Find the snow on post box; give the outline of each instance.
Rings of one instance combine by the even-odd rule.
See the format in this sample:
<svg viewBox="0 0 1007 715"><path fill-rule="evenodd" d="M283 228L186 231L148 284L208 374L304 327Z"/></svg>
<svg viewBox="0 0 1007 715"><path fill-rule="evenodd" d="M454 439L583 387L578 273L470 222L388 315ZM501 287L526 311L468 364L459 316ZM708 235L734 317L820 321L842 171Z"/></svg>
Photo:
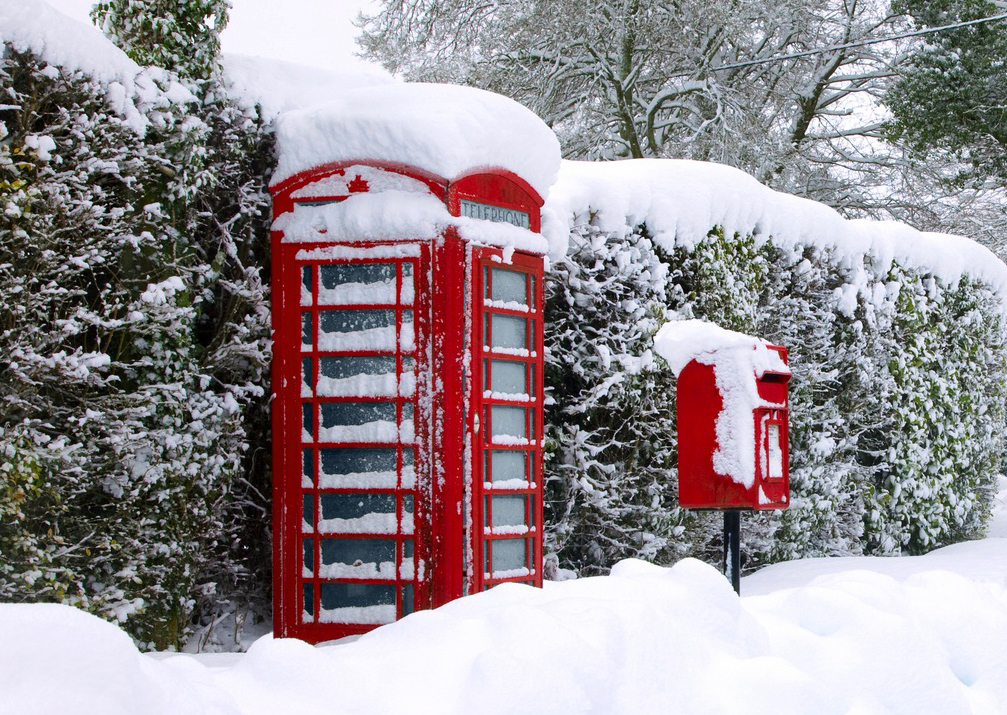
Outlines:
<svg viewBox="0 0 1007 715"><path fill-rule="evenodd" d="M667 359L678 376L677 411L679 466L679 501L682 508L709 509L786 509L789 505L788 426L789 409L788 384L791 376L785 348L700 321L684 321L666 324L655 338L656 351Z"/></svg>
<svg viewBox="0 0 1007 715"><path fill-rule="evenodd" d="M543 282L545 242L540 233L542 197L553 177L512 147L500 147L502 130L484 119L496 116L510 128L524 129L520 150L541 151L535 132L553 134L531 113L510 100L466 87L396 86L349 93L354 99L319 112L281 117L278 132L279 165L273 181L273 316L274 632L316 642L362 633L415 611L506 582L542 585Z"/></svg>

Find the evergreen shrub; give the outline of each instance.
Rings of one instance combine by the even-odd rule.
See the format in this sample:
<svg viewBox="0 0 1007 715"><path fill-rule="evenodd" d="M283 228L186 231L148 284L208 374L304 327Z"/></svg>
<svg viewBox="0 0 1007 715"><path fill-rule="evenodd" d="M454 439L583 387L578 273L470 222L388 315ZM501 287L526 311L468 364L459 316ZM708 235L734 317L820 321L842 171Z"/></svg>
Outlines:
<svg viewBox="0 0 1007 715"><path fill-rule="evenodd" d="M677 505L675 385L669 370L650 351L652 334L664 320L700 318L788 347L792 369L790 459L792 506L786 511L746 515L742 550L747 570L774 561L815 556L918 553L983 534L1001 464L1007 371L1003 296L968 276L950 286L928 272L896 264L883 265L870 255L844 255L811 243L786 247L713 228L702 242L665 252L655 247L644 225L631 232L606 233L589 220L574 226L568 255L554 264L547 292L548 449L547 454L547 546L563 566L584 574L601 573L618 560L632 556L667 564L687 554L717 563L723 548L719 513L681 511Z"/></svg>

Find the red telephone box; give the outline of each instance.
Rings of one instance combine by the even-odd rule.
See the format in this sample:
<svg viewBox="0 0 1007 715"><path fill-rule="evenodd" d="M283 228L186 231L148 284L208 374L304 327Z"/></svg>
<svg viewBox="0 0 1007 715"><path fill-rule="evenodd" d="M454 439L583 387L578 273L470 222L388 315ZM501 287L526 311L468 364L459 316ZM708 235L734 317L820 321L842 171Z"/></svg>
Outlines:
<svg viewBox="0 0 1007 715"><path fill-rule="evenodd" d="M725 445L718 444L717 421L724 415L725 401L717 382L714 365L692 360L681 370L677 385L677 416L679 443L679 503L684 508L707 509L746 509L761 510L789 508L788 422L789 410L788 385L791 373L786 368L787 350L778 346L767 346L779 355L783 369L771 369L745 377L753 381L757 399L742 406L751 417L743 416L752 429L754 454L743 456L754 459L754 480L749 486L734 476L719 473L714 466L714 454ZM735 434L735 438L745 444L744 436ZM746 385L737 385L737 389L745 390Z"/></svg>
<svg viewBox="0 0 1007 715"><path fill-rule="evenodd" d="M273 285L274 632L315 642L361 633L409 614L506 581L542 585L542 465L543 397L542 254L480 239L511 230L539 233L542 199L528 183L508 171L482 170L449 181L403 164L355 161L327 165L294 175L274 186Z"/></svg>

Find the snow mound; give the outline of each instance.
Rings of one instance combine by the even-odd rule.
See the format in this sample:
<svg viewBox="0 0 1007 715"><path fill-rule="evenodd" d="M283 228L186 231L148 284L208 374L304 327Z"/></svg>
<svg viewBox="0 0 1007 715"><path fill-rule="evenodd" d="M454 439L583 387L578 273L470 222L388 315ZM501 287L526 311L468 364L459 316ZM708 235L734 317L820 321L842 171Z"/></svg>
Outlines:
<svg viewBox="0 0 1007 715"><path fill-rule="evenodd" d="M80 70L102 83L131 81L142 69L94 26L68 17L40 0L6 0L0 4L0 40L11 44L18 52L30 52L44 61L72 72Z"/></svg>
<svg viewBox="0 0 1007 715"><path fill-rule="evenodd" d="M701 320L683 320L665 323L654 337L655 351L666 360L677 377L688 363L693 360L709 365L716 365L722 357L729 356L732 362L740 364L744 374L761 376L770 371L790 374L790 370L776 351L768 350L769 343L765 340L722 328L712 323Z"/></svg>
<svg viewBox="0 0 1007 715"><path fill-rule="evenodd" d="M300 242L382 240L409 241L437 236L449 226L455 226L463 239L479 244L544 254L548 247L540 235L529 230L503 223L452 216L443 202L431 194L396 190L354 194L344 201L319 206L300 204L275 219L272 225L273 231L283 231L283 242Z"/></svg>
<svg viewBox="0 0 1007 715"><path fill-rule="evenodd" d="M658 245L669 251L677 245L690 246L703 239L714 226L722 226L727 236L752 234L758 243L771 239L780 248L809 245L832 250L861 264L864 256L874 258L876 271L886 272L894 260L907 267L927 270L952 285L964 275L989 283L1000 295L1007 296L1007 267L992 251L969 239L945 234L925 233L899 223L843 219L838 212L820 203L771 190L743 172L723 165L683 160L642 159L607 162L564 162L543 213L543 233L549 241L553 258L565 255L570 230L576 223L591 221L605 231L625 233L645 224Z"/></svg>
<svg viewBox="0 0 1007 715"><path fill-rule="evenodd" d="M232 54L222 54L222 63L229 86L229 93L237 101L249 106L259 106L263 120L272 121L281 113L323 103L344 92L364 87L392 84L398 82L389 75L384 75L378 72L354 71L337 71L262 57Z"/></svg>
<svg viewBox="0 0 1007 715"><path fill-rule="evenodd" d="M312 647L296 640L262 638L245 654L221 659L186 655L141 656L119 629L66 607L0 605L0 712L35 712L270 715L301 712L457 714L551 714L662 715L668 713L784 715L871 713L941 715L1007 712L1007 580L1006 539L959 544L916 559L859 559L822 559L776 565L743 580L742 591L762 594L738 598L718 570L689 558L668 569L633 560L617 563L610 576L546 584L544 589L507 584L431 611L421 611L350 642Z"/></svg>
<svg viewBox="0 0 1007 715"><path fill-rule="evenodd" d="M334 162L361 160L397 162L420 169L450 181L479 168L503 168L526 180L544 199L559 170L559 144L551 129L528 109L508 98L479 89L450 85L415 83L366 87L344 92L326 104L283 113L277 120L278 164L271 181L274 185L304 170Z"/></svg>
<svg viewBox="0 0 1007 715"><path fill-rule="evenodd" d="M168 715L203 712L236 713L226 706L226 698L201 682L202 665L193 661L178 668L168 668L139 653L129 636L112 624L74 608L50 604L3 604L0 611L0 713L42 713L65 712L81 715ZM186 671L181 678L176 674L181 670Z"/></svg>

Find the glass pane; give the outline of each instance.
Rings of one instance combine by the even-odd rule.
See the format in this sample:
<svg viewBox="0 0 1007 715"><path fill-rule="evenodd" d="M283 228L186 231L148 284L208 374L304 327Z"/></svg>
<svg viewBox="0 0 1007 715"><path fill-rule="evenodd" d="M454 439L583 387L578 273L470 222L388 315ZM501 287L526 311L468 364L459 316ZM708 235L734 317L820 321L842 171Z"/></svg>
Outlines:
<svg viewBox="0 0 1007 715"><path fill-rule="evenodd" d="M415 298L415 292L413 274L413 265L405 262L402 266L402 283L400 297L400 303L405 305L412 304Z"/></svg>
<svg viewBox="0 0 1007 715"><path fill-rule="evenodd" d="M310 539L303 539L303 549L304 569L309 577L314 571L314 541Z"/></svg>
<svg viewBox="0 0 1007 715"><path fill-rule="evenodd" d="M302 272L301 293L301 305L310 306L313 302L312 288L313 288L312 268L309 266L303 266L301 272Z"/></svg>
<svg viewBox="0 0 1007 715"><path fill-rule="evenodd" d="M396 442L400 440L396 420L396 405L390 402L347 402L345 403L320 403L321 423L319 433L319 440L325 442Z"/></svg>
<svg viewBox="0 0 1007 715"><path fill-rule="evenodd" d="M309 532L314 531L314 510L313 495L309 494L303 495L302 529Z"/></svg>
<svg viewBox="0 0 1007 715"><path fill-rule="evenodd" d="M324 357L319 360L320 375L316 387L317 394L321 396L394 396L397 391L394 357Z"/></svg>
<svg viewBox="0 0 1007 715"><path fill-rule="evenodd" d="M301 365L301 377L302 381L301 388L301 395L310 397L313 393L314 383L312 360L309 358L302 358Z"/></svg>
<svg viewBox="0 0 1007 715"><path fill-rule="evenodd" d="M329 448L321 450L321 471L319 485L324 488L388 489L397 487L398 477L396 470L396 450L392 448Z"/></svg>
<svg viewBox="0 0 1007 715"><path fill-rule="evenodd" d="M492 283L491 296L492 301L515 302L521 305L527 305L527 274L495 268L492 271Z"/></svg>
<svg viewBox="0 0 1007 715"><path fill-rule="evenodd" d="M401 482L399 486L404 489L410 489L414 488L416 481L416 476L414 464L415 460L415 454L413 449L403 449L403 465L401 475Z"/></svg>
<svg viewBox="0 0 1007 715"><path fill-rule="evenodd" d="M492 360L491 365L491 379L490 390L495 393L514 394L527 394L526 371L526 365L522 363L497 360Z"/></svg>
<svg viewBox="0 0 1007 715"><path fill-rule="evenodd" d="M390 488L394 488L396 473L396 450L392 448L329 448L320 450L322 481L322 486L333 488L382 488L377 484L386 482L385 476L391 478Z"/></svg>
<svg viewBox="0 0 1007 715"><path fill-rule="evenodd" d="M313 484L315 475L314 462L314 458L313 457L314 451L310 449L304 449L302 452L302 460L303 468L302 472L304 479L301 481L309 486Z"/></svg>
<svg viewBox="0 0 1007 715"><path fill-rule="evenodd" d="M400 342L400 349L407 352L415 349L415 332L413 322L413 311L407 310L402 312Z"/></svg>
<svg viewBox="0 0 1007 715"><path fill-rule="evenodd" d="M321 607L325 610L352 607L356 608L379 605L395 605L395 591L394 586L381 584L360 584L338 583L336 584L321 584Z"/></svg>
<svg viewBox="0 0 1007 715"><path fill-rule="evenodd" d="M526 526L525 497L521 496L492 496L492 527Z"/></svg>
<svg viewBox="0 0 1007 715"><path fill-rule="evenodd" d="M521 539L514 540L496 540L492 542L492 572L495 574L514 570L527 568L525 540Z"/></svg>
<svg viewBox="0 0 1007 715"><path fill-rule="evenodd" d="M303 587L303 610L313 621L314 611L314 590L312 584L305 584Z"/></svg>
<svg viewBox="0 0 1007 715"><path fill-rule="evenodd" d="M342 519L343 520L354 519L374 513L395 513L395 496L391 494L364 494L320 494L320 503L322 520Z"/></svg>
<svg viewBox="0 0 1007 715"><path fill-rule="evenodd" d="M318 524L319 533L376 534L392 534L398 532L398 521L395 496L390 494L321 494L320 499L321 518Z"/></svg>
<svg viewBox="0 0 1007 715"><path fill-rule="evenodd" d="M302 403L302 436L305 441L311 441L314 431L314 422L313 407L312 403Z"/></svg>
<svg viewBox="0 0 1007 715"><path fill-rule="evenodd" d="M414 599L414 586L411 584L407 584L402 587L402 617L406 616L414 612L415 608Z"/></svg>
<svg viewBox="0 0 1007 715"><path fill-rule="evenodd" d="M490 476L488 480L495 483L510 480L516 480L527 481L526 468L527 454L521 451L513 451L491 450Z"/></svg>
<svg viewBox="0 0 1007 715"><path fill-rule="evenodd" d="M326 539L321 541L321 566L319 575L323 578L376 578L395 579L395 540L362 539L344 539L338 540Z"/></svg>
<svg viewBox="0 0 1007 715"><path fill-rule="evenodd" d="M302 350L310 350L313 344L313 330L312 313L302 313Z"/></svg>
<svg viewBox="0 0 1007 715"><path fill-rule="evenodd" d="M319 331L318 348L323 351L395 351L395 310L330 310L319 313Z"/></svg>
<svg viewBox="0 0 1007 715"><path fill-rule="evenodd" d="M324 403L320 404L322 428L328 428L343 425L360 425L376 421L389 421L394 422L396 418L396 410L394 402L342 402L340 403Z"/></svg>
<svg viewBox="0 0 1007 715"><path fill-rule="evenodd" d="M396 264L392 263L382 263L364 264L347 264L325 265L320 266L321 278L323 287L330 289L339 285L350 284L372 284L395 280Z"/></svg>
<svg viewBox="0 0 1007 715"><path fill-rule="evenodd" d="M322 305L346 305L395 304L396 276L396 265L389 263L383 264L351 264L323 265L319 267L320 279L318 302Z"/></svg>
<svg viewBox="0 0 1007 715"><path fill-rule="evenodd" d="M526 440L527 435L526 428L526 410L518 407L502 406L491 406L492 424L492 434L495 441L503 442L507 440L499 440L498 437L507 436Z"/></svg>
<svg viewBox="0 0 1007 715"><path fill-rule="evenodd" d="M768 478L782 479L784 475L783 462L784 461L780 426L775 424L769 424L768 429Z"/></svg>
<svg viewBox="0 0 1007 715"><path fill-rule="evenodd" d="M492 340L491 347L509 349L527 349L526 330L527 321L523 318L499 315L491 315L492 327Z"/></svg>
<svg viewBox="0 0 1007 715"><path fill-rule="evenodd" d="M395 369L395 359L391 357L382 357L333 357L320 359L321 372L323 377L342 379L363 374L370 375L376 375L389 372L394 373Z"/></svg>
<svg viewBox="0 0 1007 715"><path fill-rule="evenodd" d="M415 360L409 356L402 358L402 373L398 393L401 397L413 397L415 393L416 389Z"/></svg>

